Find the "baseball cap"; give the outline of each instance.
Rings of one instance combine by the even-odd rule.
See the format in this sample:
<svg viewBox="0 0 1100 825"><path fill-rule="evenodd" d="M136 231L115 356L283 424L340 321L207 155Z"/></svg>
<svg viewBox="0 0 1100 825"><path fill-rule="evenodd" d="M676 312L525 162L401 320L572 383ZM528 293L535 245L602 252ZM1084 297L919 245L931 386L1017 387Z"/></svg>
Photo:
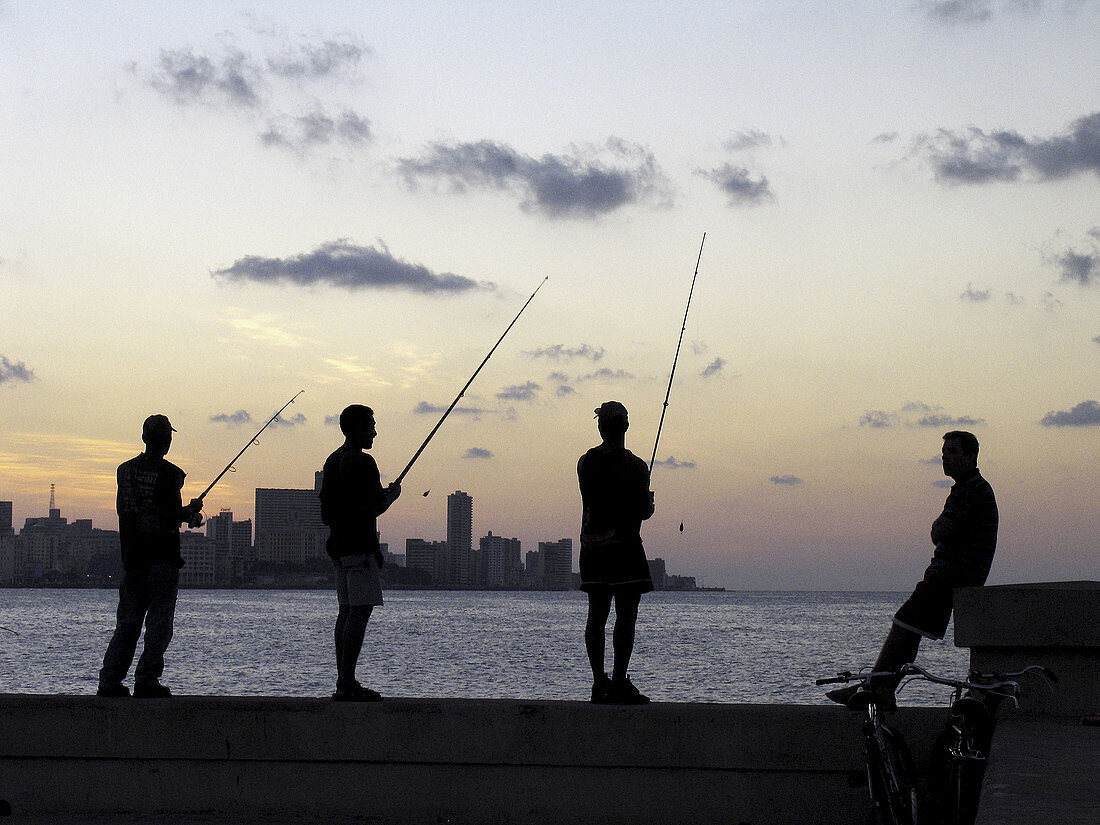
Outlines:
<svg viewBox="0 0 1100 825"><path fill-rule="evenodd" d="M617 401L610 401L602 403L600 407L595 410L595 418L602 420L611 420L617 418L628 420L628 415L627 410L623 404Z"/></svg>
<svg viewBox="0 0 1100 825"><path fill-rule="evenodd" d="M168 418L162 414L154 414L146 418L143 424L142 433L142 438L146 439L151 436L160 435L177 431L172 427Z"/></svg>

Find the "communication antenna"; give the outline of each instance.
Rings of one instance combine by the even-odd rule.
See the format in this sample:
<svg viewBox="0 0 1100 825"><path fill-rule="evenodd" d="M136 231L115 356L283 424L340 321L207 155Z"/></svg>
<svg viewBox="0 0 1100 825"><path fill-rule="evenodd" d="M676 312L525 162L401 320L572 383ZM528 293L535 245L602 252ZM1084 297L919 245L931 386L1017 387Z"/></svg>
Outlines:
<svg viewBox="0 0 1100 825"><path fill-rule="evenodd" d="M55 484L51 482L50 486L49 509L51 512L56 509L55 504Z"/></svg>

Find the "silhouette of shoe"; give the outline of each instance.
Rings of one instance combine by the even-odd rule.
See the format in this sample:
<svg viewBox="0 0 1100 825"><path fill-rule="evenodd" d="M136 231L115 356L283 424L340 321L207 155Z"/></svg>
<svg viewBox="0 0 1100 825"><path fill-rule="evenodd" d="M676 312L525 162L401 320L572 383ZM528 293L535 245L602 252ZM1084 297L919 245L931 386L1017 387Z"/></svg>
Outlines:
<svg viewBox="0 0 1100 825"><path fill-rule="evenodd" d="M597 704L605 704L610 703L611 680L605 672L595 679L592 687L591 702Z"/></svg>
<svg viewBox="0 0 1100 825"><path fill-rule="evenodd" d="M128 698L131 694L129 689L123 683L116 683L118 684L100 685L97 690L96 695L100 697L123 698Z"/></svg>
<svg viewBox="0 0 1100 825"><path fill-rule="evenodd" d="M886 693L865 689L862 685L852 684L844 687L831 690L825 694L828 698L851 709L856 710L862 709L866 704L873 703L883 710L890 711L897 709L896 701L892 693Z"/></svg>
<svg viewBox="0 0 1100 825"><path fill-rule="evenodd" d="M150 683L136 683L134 689L134 698L168 698L172 696L170 689L165 685L158 682Z"/></svg>
<svg viewBox="0 0 1100 825"><path fill-rule="evenodd" d="M375 702L382 701L382 697L377 691L364 687L357 682L350 685L337 685L337 689L332 695L333 701L350 702Z"/></svg>
<svg viewBox="0 0 1100 825"><path fill-rule="evenodd" d="M624 677L622 680L613 680L609 692L609 703L615 704L634 705L649 704L650 698L644 695L630 682L629 678Z"/></svg>

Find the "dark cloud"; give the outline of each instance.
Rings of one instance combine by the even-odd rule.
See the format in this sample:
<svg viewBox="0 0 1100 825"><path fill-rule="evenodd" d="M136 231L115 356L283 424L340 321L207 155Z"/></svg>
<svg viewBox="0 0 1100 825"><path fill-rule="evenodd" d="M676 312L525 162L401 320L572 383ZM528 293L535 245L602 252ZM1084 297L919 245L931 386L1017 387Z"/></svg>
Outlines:
<svg viewBox="0 0 1100 825"><path fill-rule="evenodd" d="M323 41L320 45L306 43L301 45L296 49L285 49L276 55L270 56L266 59L267 68L273 73L282 77L315 79L333 76L347 76L353 73L363 56L369 54L370 50L359 41L352 39L343 40L332 39Z"/></svg>
<svg viewBox="0 0 1100 825"><path fill-rule="evenodd" d="M22 362L12 362L5 356L0 355L0 384L6 383L10 381L16 381L25 383L29 383L35 380L35 373Z"/></svg>
<svg viewBox="0 0 1100 825"><path fill-rule="evenodd" d="M496 394L497 399L508 400L529 401L534 400L538 391L541 389L540 385L531 381L529 381L522 385L512 385L505 388Z"/></svg>
<svg viewBox="0 0 1100 825"><path fill-rule="evenodd" d="M1100 249L1087 253L1080 253L1072 250L1068 250L1055 260L1062 270L1062 280L1074 282L1084 286L1089 285L1100 278Z"/></svg>
<svg viewBox="0 0 1100 825"><path fill-rule="evenodd" d="M999 2L992 0L919 0L917 6L933 19L946 24L974 24L987 22L997 13L1034 10L1041 8L1042 0L1003 0Z"/></svg>
<svg viewBox="0 0 1100 825"><path fill-rule="evenodd" d="M258 137L263 145L284 148L303 153L315 147L338 143L354 148L373 140L369 119L349 109L337 115L326 112L308 87L311 83L334 78L357 83L355 70L368 49L355 39L324 39L319 43L304 43L293 49L287 47L275 54L257 57L235 46L225 46L220 54L196 54L190 47L161 51L155 66L142 72L148 85L165 97L180 105L200 105L244 112L265 125ZM282 87L280 99L298 97L298 104L288 111L274 104L274 87Z"/></svg>
<svg viewBox="0 0 1100 825"><path fill-rule="evenodd" d="M329 415L325 417L324 422L325 425L332 425L339 426L339 415Z"/></svg>
<svg viewBox="0 0 1100 825"><path fill-rule="evenodd" d="M413 412L417 414L424 414L441 415L446 412L447 407L434 405L425 401L421 401L414 407ZM494 411L478 408L474 408L457 406L452 410L452 414L459 415L479 416L485 414L493 413Z"/></svg>
<svg viewBox="0 0 1100 825"><path fill-rule="evenodd" d="M696 168L695 172L716 184L729 198L729 206L746 206L758 205L775 199L768 180L763 174L754 180L747 168L727 163L720 167L708 170Z"/></svg>
<svg viewBox="0 0 1100 825"><path fill-rule="evenodd" d="M696 467L696 462L692 461L681 461L670 455L667 459L659 460L654 461L654 467L663 467L674 470L681 469L692 469Z"/></svg>
<svg viewBox="0 0 1100 825"><path fill-rule="evenodd" d="M727 362L720 357L716 357L713 361L704 368L700 374L704 378L709 378L721 375Z"/></svg>
<svg viewBox="0 0 1100 825"><path fill-rule="evenodd" d="M616 380L633 379L634 375L624 370L607 368L605 367L588 374L578 377L576 381L587 381L594 380L606 382Z"/></svg>
<svg viewBox="0 0 1100 825"><path fill-rule="evenodd" d="M978 303L987 302L990 298L992 293L991 290L977 290L973 289L972 284L968 283L967 289L959 296L962 301L974 303Z"/></svg>
<svg viewBox="0 0 1100 825"><path fill-rule="evenodd" d="M555 395L558 397L563 397L576 394L576 390L572 387L566 384L560 384L555 391Z"/></svg>
<svg viewBox="0 0 1100 825"><path fill-rule="evenodd" d="M242 409L230 414L226 413L221 413L210 416L209 421L215 423L226 423L234 426L251 423L253 420L248 412Z"/></svg>
<svg viewBox="0 0 1100 825"><path fill-rule="evenodd" d="M306 417L301 413L298 413L291 417L280 416L274 419L271 425L294 426L299 426L304 425L307 421Z"/></svg>
<svg viewBox="0 0 1100 825"><path fill-rule="evenodd" d="M954 482L949 479L939 479L941 480L934 481L931 486L941 489L949 489L953 486Z"/></svg>
<svg viewBox="0 0 1100 825"><path fill-rule="evenodd" d="M979 426L985 423L984 419L978 419L968 416L963 416L955 417L939 414L930 414L917 420L916 425L922 427L932 427L936 428L949 427L972 427Z"/></svg>
<svg viewBox="0 0 1100 825"><path fill-rule="evenodd" d="M628 205L650 200L668 201L668 185L649 150L612 137L602 149L578 149L574 155L545 154L537 159L520 153L509 146L489 140L456 144L432 143L421 157L398 160L398 169L408 186L414 189L423 180L447 182L455 193L472 188L519 192L522 198L521 206L525 211L540 213L552 218L594 218Z"/></svg>
<svg viewBox="0 0 1100 825"><path fill-rule="evenodd" d="M1100 111L1076 119L1065 133L1047 138L1026 138L1014 131L986 131L973 127L963 131L939 130L934 134L920 137L917 141L917 152L924 155L933 168L937 179L948 184L979 184L998 181L1016 181L1026 173L1039 180L1056 180L1087 172L1100 175Z"/></svg>
<svg viewBox="0 0 1100 825"><path fill-rule="evenodd" d="M259 256L249 256L239 259L230 267L212 272L213 277L233 281L249 281L261 283L286 283L301 286L325 284L350 290L365 289L399 289L423 293L457 293L475 289L494 289L494 285L487 283L480 284L469 278L449 273L436 274L423 265L409 263L393 256L383 242L379 242L379 248L353 245L345 239L324 243L314 251L287 258L270 258Z"/></svg>
<svg viewBox="0 0 1100 825"><path fill-rule="evenodd" d="M895 422L896 416L890 414L880 410L871 410L864 413L859 420L859 426L865 426L873 428L888 428Z"/></svg>
<svg viewBox="0 0 1100 825"><path fill-rule="evenodd" d="M1021 306L1027 304L1026 298L1017 295L1013 292L1005 292L1005 301L1010 306Z"/></svg>
<svg viewBox="0 0 1100 825"><path fill-rule="evenodd" d="M734 133L722 144L724 149L731 152L737 152L762 147L769 147L776 143L780 145L786 145L785 140L781 137L776 138L759 130L752 129Z"/></svg>
<svg viewBox="0 0 1100 825"><path fill-rule="evenodd" d="M899 132L893 131L894 132L881 133L870 140L872 143L885 144L892 143L899 138Z"/></svg>
<svg viewBox="0 0 1100 825"><path fill-rule="evenodd" d="M794 475L786 474L787 475L773 476L769 479L774 485L785 486L795 486L803 483L802 479Z"/></svg>
<svg viewBox="0 0 1100 825"><path fill-rule="evenodd" d="M368 142L373 138L369 120L349 109L335 119L320 111L296 117L285 117L269 123L268 127L259 137L264 145L281 147L302 151L318 146L339 142L353 146Z"/></svg>
<svg viewBox="0 0 1100 825"><path fill-rule="evenodd" d="M1040 422L1043 426L1054 427L1072 427L1095 426L1100 425L1100 403L1095 400L1087 400L1078 404L1069 410L1048 412Z"/></svg>
<svg viewBox="0 0 1100 825"><path fill-rule="evenodd" d="M1100 344L1100 335L1096 336L1091 340L1095 343Z"/></svg>
<svg viewBox="0 0 1100 825"><path fill-rule="evenodd" d="M466 451L463 457L469 459L489 459L493 457L493 453L487 449L476 447L472 447Z"/></svg>
<svg viewBox="0 0 1100 825"><path fill-rule="evenodd" d="M534 350L525 351L528 356L535 359L544 357L553 360L573 360L579 358L594 361L598 361L603 358L606 350L602 347L593 347L586 343L576 347L570 347L560 344L551 345Z"/></svg>

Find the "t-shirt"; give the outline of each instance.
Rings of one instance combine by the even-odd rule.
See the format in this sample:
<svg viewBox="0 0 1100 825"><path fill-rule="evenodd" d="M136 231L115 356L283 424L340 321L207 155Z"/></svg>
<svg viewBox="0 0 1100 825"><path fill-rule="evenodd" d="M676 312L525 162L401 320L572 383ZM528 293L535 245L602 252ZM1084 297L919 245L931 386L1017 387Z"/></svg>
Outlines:
<svg viewBox="0 0 1100 825"><path fill-rule="evenodd" d="M330 528L330 534L326 547L328 554L334 558L351 555L372 553L380 557L381 553L377 531L377 516L387 509L388 503L375 460L360 449L343 445L328 457L324 465L320 495L322 506L322 518Z"/></svg>
<svg viewBox="0 0 1100 825"><path fill-rule="evenodd" d="M649 471L646 463L624 447L614 447L602 444L589 450L580 459L577 467L582 503L581 548L611 541L640 541L641 522L652 515L653 507L649 489Z"/></svg>
<svg viewBox="0 0 1100 825"><path fill-rule="evenodd" d="M955 483L951 489L942 512L932 525L931 537L935 547L931 567L950 574L962 584L982 585L987 577L996 549L999 515L994 493L990 484L975 470L973 474Z"/></svg>
<svg viewBox="0 0 1100 825"><path fill-rule="evenodd" d="M179 526L183 519L181 492L186 474L181 469L162 457L143 453L118 466L116 508L119 520L120 544L124 568L131 569L147 567L152 564L166 562L181 566Z"/></svg>

